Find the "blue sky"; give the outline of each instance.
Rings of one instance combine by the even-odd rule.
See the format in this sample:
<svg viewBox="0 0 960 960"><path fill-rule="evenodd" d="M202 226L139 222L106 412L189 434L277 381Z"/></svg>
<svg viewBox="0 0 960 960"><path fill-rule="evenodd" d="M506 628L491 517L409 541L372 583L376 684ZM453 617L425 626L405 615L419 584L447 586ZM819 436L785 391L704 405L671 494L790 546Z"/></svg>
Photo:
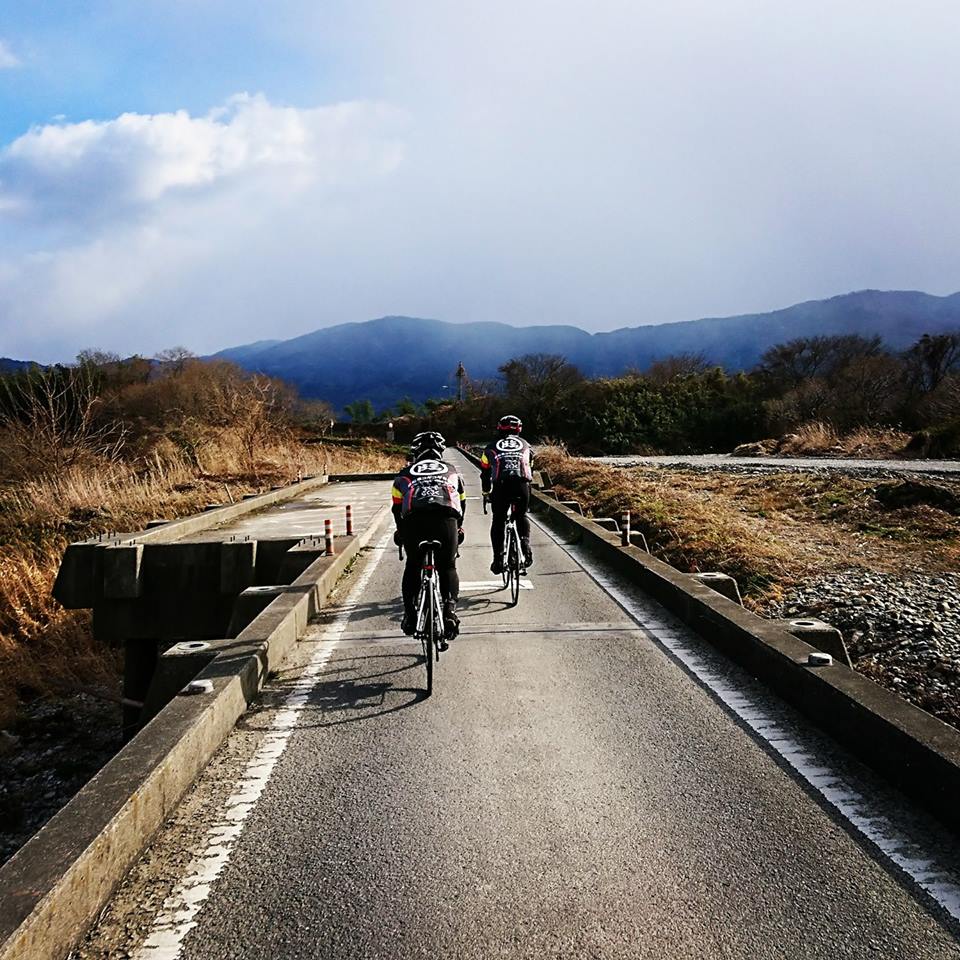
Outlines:
<svg viewBox="0 0 960 960"><path fill-rule="evenodd" d="M33 126L63 115L69 120L108 119L126 111L154 113L183 109L201 114L240 90L259 91L286 103L312 105L321 100L356 97L357 81L345 79L342 58L337 54L335 4L327 5L328 16L305 43L294 24L303 22L305 4L197 0L193 2L16 2L5 3L0 20L0 35L21 62L21 69L5 71L0 80L0 140L7 143Z"/></svg>
<svg viewBox="0 0 960 960"><path fill-rule="evenodd" d="M444 0L274 0L120 0L80 3L7 0L0 12L0 354L57 361L89 346L148 354L179 342L200 351L391 313L519 323L573 323L592 330L767 309L865 287L923 289L942 295L960 288L960 134L954 111L960 84L960 5L945 0L772 3L763 0L645 2L641 0L490 0L452 4Z"/></svg>

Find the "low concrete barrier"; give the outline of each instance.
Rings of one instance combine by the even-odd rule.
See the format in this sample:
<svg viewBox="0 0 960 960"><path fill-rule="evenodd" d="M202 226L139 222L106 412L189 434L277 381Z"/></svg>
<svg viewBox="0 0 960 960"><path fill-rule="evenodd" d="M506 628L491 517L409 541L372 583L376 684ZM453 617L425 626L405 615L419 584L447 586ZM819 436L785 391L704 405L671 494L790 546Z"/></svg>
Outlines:
<svg viewBox="0 0 960 960"><path fill-rule="evenodd" d="M195 679L209 681L212 690L192 696L175 696L56 816L0 869L0 960L63 960L96 917L116 887L236 723L271 671L279 666L348 565L381 526L390 509L384 505L360 537L342 538L337 556L316 558L292 584L287 585L235 638L215 641L193 661L202 669Z"/></svg>
<svg viewBox="0 0 960 960"><path fill-rule="evenodd" d="M839 662L826 666L808 666L808 656L819 649L798 638L785 623L763 619L707 586L634 546L622 547L618 537L545 495L533 490L530 506L568 541L579 543L599 558L628 577L710 643L754 675L847 748L928 809L955 831L960 829L960 732ZM476 463L468 450L463 453Z"/></svg>

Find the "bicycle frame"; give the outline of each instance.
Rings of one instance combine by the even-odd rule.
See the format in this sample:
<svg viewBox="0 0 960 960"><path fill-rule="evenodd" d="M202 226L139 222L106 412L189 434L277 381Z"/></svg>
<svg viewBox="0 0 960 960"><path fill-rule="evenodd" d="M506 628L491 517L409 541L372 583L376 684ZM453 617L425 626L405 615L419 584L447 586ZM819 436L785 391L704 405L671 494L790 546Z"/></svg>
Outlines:
<svg viewBox="0 0 960 960"><path fill-rule="evenodd" d="M442 614L443 606L438 574L434 562L434 548L426 543L420 545L424 549L420 588L417 600L416 635L422 637L427 631L429 625L427 617L432 615L442 625Z"/></svg>

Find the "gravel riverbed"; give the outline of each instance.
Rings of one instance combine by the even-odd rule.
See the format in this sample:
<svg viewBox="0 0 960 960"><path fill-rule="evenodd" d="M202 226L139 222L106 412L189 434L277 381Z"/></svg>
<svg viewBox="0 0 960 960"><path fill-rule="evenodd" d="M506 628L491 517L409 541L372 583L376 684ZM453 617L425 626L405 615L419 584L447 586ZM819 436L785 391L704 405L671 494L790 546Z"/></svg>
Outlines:
<svg viewBox="0 0 960 960"><path fill-rule="evenodd" d="M636 467L680 468L698 471L722 471L747 474L777 472L804 472L835 471L854 475L889 477L904 474L917 474L938 477L956 477L960 472L960 460L925 460L921 459L899 460L875 460L829 457L739 457L726 454L700 454L696 455L655 455L651 456L631 455L595 457L586 458L593 462L625 468Z"/></svg>
<svg viewBox="0 0 960 960"><path fill-rule="evenodd" d="M793 590L780 603L770 607L770 617L814 615L841 630L856 669L948 723L960 728L960 574L884 574L857 570L832 574Z"/></svg>

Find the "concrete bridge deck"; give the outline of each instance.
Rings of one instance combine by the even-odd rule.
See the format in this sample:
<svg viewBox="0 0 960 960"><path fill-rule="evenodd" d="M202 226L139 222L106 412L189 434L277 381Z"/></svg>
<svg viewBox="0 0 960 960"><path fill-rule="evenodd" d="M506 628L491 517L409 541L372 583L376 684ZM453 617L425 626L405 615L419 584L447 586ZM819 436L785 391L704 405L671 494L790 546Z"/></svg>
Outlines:
<svg viewBox="0 0 960 960"><path fill-rule="evenodd" d="M510 609L488 570L487 520L471 498L461 563L463 632L439 664L433 698L423 700L419 647L398 633L398 564L386 522L341 590L224 746L112 901L76 957L186 958L453 957L941 958L959 957L960 875L956 841L729 662L705 649L691 632L643 594L597 569L588 556L535 526L536 561L517 609ZM480 495L475 470L461 461L472 498Z"/></svg>
<svg viewBox="0 0 960 960"><path fill-rule="evenodd" d="M324 518L332 519L334 533L344 533L345 506L349 504L353 507L354 524L358 531L364 529L378 511L389 502L389 481L380 482L364 480L331 483L317 488L301 496L253 513L242 516L211 528L182 538L194 541L221 541L230 537L259 539L324 537Z"/></svg>

